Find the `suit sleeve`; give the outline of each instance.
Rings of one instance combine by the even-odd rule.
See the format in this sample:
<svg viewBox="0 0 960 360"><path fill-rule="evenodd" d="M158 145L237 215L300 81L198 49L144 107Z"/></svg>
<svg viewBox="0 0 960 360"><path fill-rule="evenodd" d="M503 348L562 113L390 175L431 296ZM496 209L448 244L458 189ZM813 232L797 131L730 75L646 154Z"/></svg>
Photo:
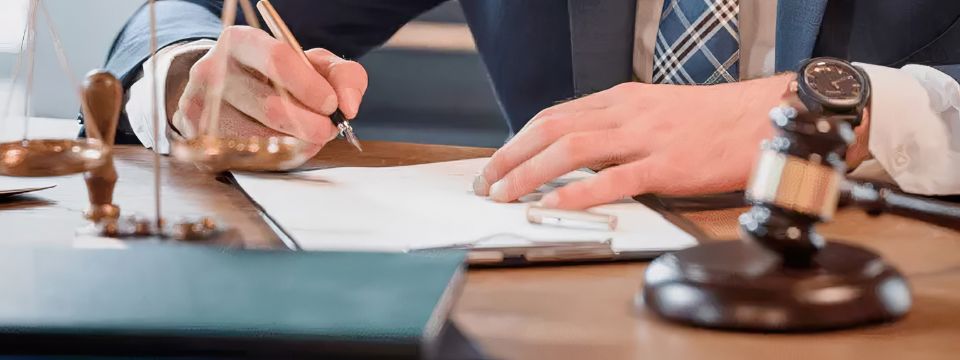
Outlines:
<svg viewBox="0 0 960 360"><path fill-rule="evenodd" d="M174 43L198 39L217 39L221 29L220 20L218 16L222 2L218 1L157 1L157 45L162 48ZM139 75L140 66L150 55L150 15L146 6L142 6L128 21L116 38L110 50L105 68L121 80L126 90Z"/></svg>
<svg viewBox="0 0 960 360"><path fill-rule="evenodd" d="M411 19L446 0L273 0L274 4L305 48L323 47L339 55L349 58L356 58L387 41L399 28ZM216 39L220 33L221 25L219 17L224 1L204 0L167 0L157 2L158 44L160 48L176 43L199 39ZM148 9L144 5L133 15L116 38L108 56L106 68L122 79L128 88L137 74L140 66L149 56L150 22ZM237 24L243 24L243 17L239 14Z"/></svg>

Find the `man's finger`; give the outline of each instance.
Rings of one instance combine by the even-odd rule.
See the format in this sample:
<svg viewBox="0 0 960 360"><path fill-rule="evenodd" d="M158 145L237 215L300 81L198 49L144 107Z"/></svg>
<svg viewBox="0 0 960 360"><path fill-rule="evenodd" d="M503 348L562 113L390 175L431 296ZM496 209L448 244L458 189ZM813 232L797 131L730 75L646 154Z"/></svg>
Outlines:
<svg viewBox="0 0 960 360"><path fill-rule="evenodd" d="M315 68L305 63L295 49L287 44L272 37L263 31L243 26L235 26L225 29L213 51L224 51L217 47L225 47L236 61L264 75L272 81L288 91L300 102L315 112L327 115L332 114L338 107L337 95L327 80L317 72Z"/></svg>
<svg viewBox="0 0 960 360"><path fill-rule="evenodd" d="M662 182L671 180L666 177L658 176L657 158L645 158L638 161L613 167L602 171L593 177L572 183L557 189L543 197L540 202L541 206L553 208L578 210L609 203L641 194L654 191L663 186Z"/></svg>
<svg viewBox="0 0 960 360"><path fill-rule="evenodd" d="M337 135L336 130L327 116L311 111L284 92L278 94L274 87L264 83L246 73L234 72L226 80L223 100L248 116L268 127L279 132L290 135L314 144L324 144Z"/></svg>
<svg viewBox="0 0 960 360"><path fill-rule="evenodd" d="M493 184L490 189L490 198L499 202L510 202L532 192L545 183L572 171L595 163L602 162L612 157L619 157L623 148L614 137L615 132L608 130L580 132L567 135L552 144L542 151L513 169L500 180Z"/></svg>
<svg viewBox="0 0 960 360"><path fill-rule="evenodd" d="M489 187L494 183L500 180L513 169L536 155L565 135L587 131L605 130L613 127L613 122L609 120L609 116L600 111L594 111L555 115L554 117L542 119L530 125L528 129L518 134L514 138L495 153L476 180L474 186L475 194L483 196L489 194Z"/></svg>
<svg viewBox="0 0 960 360"><path fill-rule="evenodd" d="M356 62L340 58L327 50L318 48L306 51L308 57L318 72L329 81L337 94L340 109L349 120L356 117L359 107L368 85L368 76L363 66Z"/></svg>

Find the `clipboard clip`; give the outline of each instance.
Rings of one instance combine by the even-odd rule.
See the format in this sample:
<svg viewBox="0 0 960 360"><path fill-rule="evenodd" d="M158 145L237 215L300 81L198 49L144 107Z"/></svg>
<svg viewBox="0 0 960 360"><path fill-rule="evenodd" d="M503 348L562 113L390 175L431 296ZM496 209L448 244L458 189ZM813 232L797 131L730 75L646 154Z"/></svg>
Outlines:
<svg viewBox="0 0 960 360"><path fill-rule="evenodd" d="M467 258L468 263L473 265L492 264L499 264L512 262L533 263L567 262L604 259L611 260L617 255L611 248L611 241L607 240L602 242L559 242L555 244L539 244L532 246L471 249L468 253Z"/></svg>
<svg viewBox="0 0 960 360"><path fill-rule="evenodd" d="M598 240L566 241L542 241L526 239L512 234L498 234L468 243L448 247L428 249L433 250L453 249L468 250L467 257L467 263L471 265L524 264L585 261L594 260L613 260L618 254L612 249L612 239ZM519 245L512 244L506 245L493 245L487 244L503 237L508 237L514 240L521 239L527 244Z"/></svg>

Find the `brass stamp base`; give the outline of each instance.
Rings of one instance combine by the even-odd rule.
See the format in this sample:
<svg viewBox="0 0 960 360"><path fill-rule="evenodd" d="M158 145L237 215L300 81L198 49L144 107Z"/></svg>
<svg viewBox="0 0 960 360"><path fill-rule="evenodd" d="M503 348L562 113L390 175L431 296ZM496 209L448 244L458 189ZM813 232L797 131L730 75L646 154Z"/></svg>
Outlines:
<svg viewBox="0 0 960 360"><path fill-rule="evenodd" d="M97 222L93 222L89 227L79 230L81 234L121 240L156 239L174 240L190 242L211 242L223 239L234 234L233 230L219 226L216 221L209 217L203 217L180 220L176 222L169 222L162 218L158 223L157 219L134 216L128 216L115 219L105 218Z"/></svg>

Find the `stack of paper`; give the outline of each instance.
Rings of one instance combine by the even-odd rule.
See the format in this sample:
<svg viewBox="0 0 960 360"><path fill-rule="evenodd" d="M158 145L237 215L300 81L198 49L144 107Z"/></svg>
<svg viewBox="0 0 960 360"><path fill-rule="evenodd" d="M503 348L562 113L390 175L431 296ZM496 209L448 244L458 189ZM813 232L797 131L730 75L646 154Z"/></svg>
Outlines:
<svg viewBox="0 0 960 360"><path fill-rule="evenodd" d="M484 245L495 242L500 247L513 241L519 245L532 241L595 241L612 240L612 249L619 252L676 250L695 245L695 239L669 222L656 212L632 200L595 207L592 212L617 215L619 224L615 231L573 229L531 224L526 219L527 202L536 201L542 194L566 183L594 175L587 172L574 172L563 177L515 203L501 204L473 194L471 184L488 159L472 159L459 161L400 167L372 168L338 168L287 174L233 174L244 191L305 250L409 251L471 244Z"/></svg>

